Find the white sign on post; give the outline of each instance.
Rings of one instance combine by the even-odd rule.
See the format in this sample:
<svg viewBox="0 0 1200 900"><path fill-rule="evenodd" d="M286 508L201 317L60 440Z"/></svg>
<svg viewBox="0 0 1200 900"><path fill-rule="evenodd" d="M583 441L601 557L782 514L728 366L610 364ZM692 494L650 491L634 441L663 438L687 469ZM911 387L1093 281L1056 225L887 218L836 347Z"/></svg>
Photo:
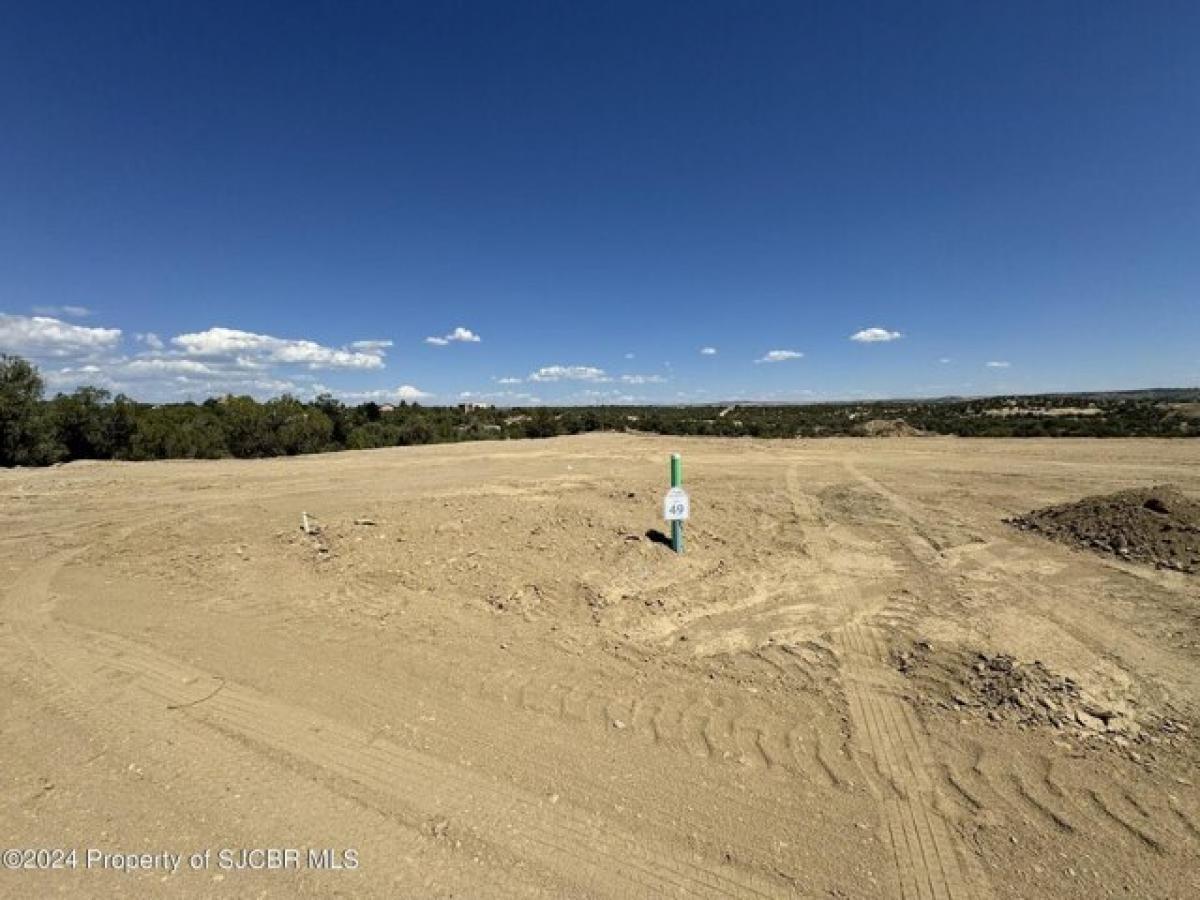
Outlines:
<svg viewBox="0 0 1200 900"><path fill-rule="evenodd" d="M676 487L669 490L664 500L664 519L668 521L684 521L688 519L690 514L690 499L682 487Z"/></svg>

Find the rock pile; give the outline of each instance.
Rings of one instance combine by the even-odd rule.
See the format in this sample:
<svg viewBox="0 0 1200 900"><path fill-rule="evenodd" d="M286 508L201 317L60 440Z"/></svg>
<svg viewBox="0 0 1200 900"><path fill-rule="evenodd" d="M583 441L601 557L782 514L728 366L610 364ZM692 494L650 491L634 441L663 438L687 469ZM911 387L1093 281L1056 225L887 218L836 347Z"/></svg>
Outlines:
<svg viewBox="0 0 1200 900"><path fill-rule="evenodd" d="M892 661L903 674L928 682L929 696L942 708L985 717L994 722L1007 722L1024 726L1040 726L1135 739L1142 731L1127 704L1102 701L1087 695L1073 678L1053 673L1039 661L1022 662L1006 654L968 653L932 654L929 642L917 642L912 649L896 652Z"/></svg>
<svg viewBox="0 0 1200 900"><path fill-rule="evenodd" d="M1161 485L1152 488L1129 490L1107 495L1088 497L1074 503L1044 508L1006 521L1017 528L1036 532L1056 541L1123 559L1194 574L1200 574L1200 504L1171 485Z"/></svg>
<svg viewBox="0 0 1200 900"><path fill-rule="evenodd" d="M907 698L916 705L963 720L967 717L983 719L998 727L1048 730L1077 747L1109 748L1140 764L1153 764L1162 751L1195 750L1195 734L1200 732L1192 719L1169 703L1151 710L1136 695L1098 697L1070 676L1057 674L1039 661L1025 662L1012 656L957 646L933 646L927 639L893 650L892 663L914 686Z"/></svg>

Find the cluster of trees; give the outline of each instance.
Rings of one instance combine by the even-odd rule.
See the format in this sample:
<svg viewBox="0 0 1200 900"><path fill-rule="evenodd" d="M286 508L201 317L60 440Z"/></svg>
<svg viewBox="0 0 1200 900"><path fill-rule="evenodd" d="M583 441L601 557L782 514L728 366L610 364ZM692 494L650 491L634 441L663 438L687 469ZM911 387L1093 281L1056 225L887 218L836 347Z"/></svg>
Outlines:
<svg viewBox="0 0 1200 900"><path fill-rule="evenodd" d="M210 399L202 403L146 404L90 386L43 400L43 384L36 367L21 358L0 355L0 466L48 464L75 459L128 459L257 457L473 440L532 438L606 430L640 431L667 434L788 438L862 434L870 421L899 420L926 432L967 436L1200 436L1200 419L1187 414L1200 400L1200 391L1150 392L1115 394L846 404L649 407L586 407L467 410L406 404L386 410L373 403L350 407L325 394L308 403L286 395L263 403L242 395Z"/></svg>
<svg viewBox="0 0 1200 900"><path fill-rule="evenodd" d="M1168 390L1119 393L890 401L789 405L741 405L721 407L661 407L621 408L620 413L635 429L670 434L786 438L872 435L872 424L882 425L881 433L888 433L888 425L907 427L926 433L967 437L1162 437L1200 436L1200 410L1188 412L1200 399L1200 390Z"/></svg>
<svg viewBox="0 0 1200 900"><path fill-rule="evenodd" d="M200 403L146 404L90 386L43 401L43 383L35 367L23 359L0 355L0 466L49 464L77 459L254 458L340 450L471 440L552 436L565 430L551 410L510 411L486 410L471 411L402 403L387 411L374 402L350 407L325 394L308 403L287 395L264 402L245 396L225 396Z"/></svg>

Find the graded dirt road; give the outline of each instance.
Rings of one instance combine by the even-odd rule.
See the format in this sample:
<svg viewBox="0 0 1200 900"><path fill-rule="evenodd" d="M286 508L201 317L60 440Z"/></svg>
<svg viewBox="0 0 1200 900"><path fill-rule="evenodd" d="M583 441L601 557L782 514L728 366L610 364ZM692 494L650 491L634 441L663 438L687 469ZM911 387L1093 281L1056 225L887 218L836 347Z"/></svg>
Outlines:
<svg viewBox="0 0 1200 900"><path fill-rule="evenodd" d="M906 898L1193 897L1200 895L1200 752L1200 578L1076 550L1003 524L1004 518L1087 495L1168 482L1200 497L1200 444L1182 441L1010 441L922 439L762 442L596 435L535 442L490 443L334 454L283 460L94 464L0 473L0 847L77 849L75 868L0 870L3 896L770 897ZM682 451L693 509L683 558L655 539L670 450ZM182 855L178 869L112 871L88 851ZM270 858L226 853L257 848L299 849L285 869L258 868ZM338 868L315 866L308 849L325 850ZM306 511L320 532L300 530Z"/></svg>

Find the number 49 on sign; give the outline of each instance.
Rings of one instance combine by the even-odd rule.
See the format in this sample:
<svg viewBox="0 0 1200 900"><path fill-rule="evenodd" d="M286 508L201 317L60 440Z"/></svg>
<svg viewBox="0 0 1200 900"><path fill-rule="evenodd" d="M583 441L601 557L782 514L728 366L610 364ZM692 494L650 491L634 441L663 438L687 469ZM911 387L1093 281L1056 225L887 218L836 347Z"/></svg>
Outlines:
<svg viewBox="0 0 1200 900"><path fill-rule="evenodd" d="M669 490L664 500L664 519L668 521L686 521L690 514L690 500L683 488L676 487Z"/></svg>

